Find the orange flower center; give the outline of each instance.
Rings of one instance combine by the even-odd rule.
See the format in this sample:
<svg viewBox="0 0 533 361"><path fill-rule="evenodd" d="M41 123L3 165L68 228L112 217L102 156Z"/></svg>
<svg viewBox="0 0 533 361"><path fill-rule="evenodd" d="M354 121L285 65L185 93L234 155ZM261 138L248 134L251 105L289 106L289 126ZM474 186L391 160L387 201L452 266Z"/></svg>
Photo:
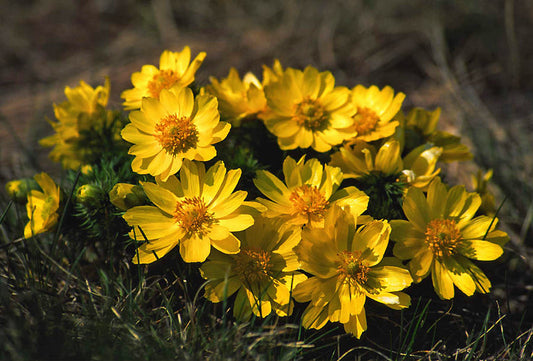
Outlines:
<svg viewBox="0 0 533 361"><path fill-rule="evenodd" d="M425 234L426 236L426 244L436 257L446 257L454 254L458 245L461 240L461 234L456 224L455 220L445 219L434 219L428 223Z"/></svg>
<svg viewBox="0 0 533 361"><path fill-rule="evenodd" d="M304 127L309 130L313 131L317 131L325 129L327 125L328 121L328 114L322 105L316 100L311 99L307 97L299 103L295 105L294 113L293 118L299 125Z"/></svg>
<svg viewBox="0 0 533 361"><path fill-rule="evenodd" d="M168 154L175 155L181 152L185 152L190 149L196 147L198 140L198 130L189 117L182 117L178 118L176 114L171 114L161 119L161 120L155 127L155 137L161 146Z"/></svg>
<svg viewBox="0 0 533 361"><path fill-rule="evenodd" d="M310 219L323 218L329 203L316 186L314 186L305 184L299 187L298 187L290 194L289 199L292 203L292 214L297 214L306 216Z"/></svg>
<svg viewBox="0 0 533 361"><path fill-rule="evenodd" d="M186 198L182 201L177 202L173 217L180 226L183 229L189 234L205 235L209 230L210 226L215 223L215 219L212 213L208 212L207 207L202 199L198 197L191 198Z"/></svg>
<svg viewBox="0 0 533 361"><path fill-rule="evenodd" d="M269 275L272 267L271 258L271 253L264 250L252 248L241 248L241 251L236 256L236 262L234 270L237 275L245 282L255 283L256 282L261 282L269 279Z"/></svg>
<svg viewBox="0 0 533 361"><path fill-rule="evenodd" d="M159 98L160 92L164 89L168 89L174 85L179 79L179 76L172 70L161 70L156 74L154 75L152 79L147 86L149 94L152 98Z"/></svg>
<svg viewBox="0 0 533 361"><path fill-rule="evenodd" d="M354 117L354 121L356 132L357 130L358 135L364 135L369 133L375 129L379 119L378 115L371 109L367 107L357 107L357 113Z"/></svg>
<svg viewBox="0 0 533 361"><path fill-rule="evenodd" d="M338 273L345 276L351 284L356 285L354 284L364 285L367 281L370 268L363 263L361 259L361 253L356 251L354 252L347 251L345 250L338 254L339 260Z"/></svg>

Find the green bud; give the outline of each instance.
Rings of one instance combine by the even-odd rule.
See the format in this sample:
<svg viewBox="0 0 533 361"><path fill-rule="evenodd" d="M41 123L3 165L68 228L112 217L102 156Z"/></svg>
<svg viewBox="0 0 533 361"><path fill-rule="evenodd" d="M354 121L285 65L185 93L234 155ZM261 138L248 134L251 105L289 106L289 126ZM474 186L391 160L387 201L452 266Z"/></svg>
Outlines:
<svg viewBox="0 0 533 361"><path fill-rule="evenodd" d="M117 183L109 193L109 197L112 204L118 208L124 211L132 207L146 204L147 200L144 192L141 186L124 183Z"/></svg>
<svg viewBox="0 0 533 361"><path fill-rule="evenodd" d="M76 199L80 202L86 205L92 206L96 206L100 205L104 197L101 188L97 186L89 184L86 184L78 187L76 194Z"/></svg>
<svg viewBox="0 0 533 361"><path fill-rule="evenodd" d="M31 178L22 178L24 179L15 180L8 182L5 187L8 194L14 201L20 203L24 203L27 201L27 197L31 190L40 190L39 186L35 180Z"/></svg>

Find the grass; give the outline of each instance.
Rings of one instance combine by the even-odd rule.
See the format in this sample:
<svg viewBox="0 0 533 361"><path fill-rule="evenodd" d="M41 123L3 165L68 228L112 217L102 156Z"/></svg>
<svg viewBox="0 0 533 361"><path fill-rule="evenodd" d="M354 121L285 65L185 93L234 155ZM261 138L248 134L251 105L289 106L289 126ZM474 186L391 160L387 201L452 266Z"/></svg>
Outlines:
<svg viewBox="0 0 533 361"><path fill-rule="evenodd" d="M62 101L61 89L82 79L94 85L110 73L114 91L111 99L118 105L119 90L129 87L129 75L146 63L154 63L161 50L190 44L195 52L205 50L209 53L198 80L207 83L207 75L224 76L231 66L260 73L260 65L278 57L285 66L303 67L309 64L332 71L339 84L389 84L407 94L408 105L443 108L443 126L464 138L473 147L476 162L446 169L453 183L468 183L468 174L477 167L494 168L494 189L505 202L498 217L512 239L502 260L483 266L493 284L492 294L457 298L452 302L436 300L427 281L407 291L414 297L411 308L399 312L368 304L369 327L360 341L345 334L340 325L329 325L319 331L305 330L297 323L304 306L298 305L289 320L272 317L243 324L234 321L228 304L210 304L201 297L202 281L194 267L163 260L152 267L136 267L129 262L134 250L122 237L106 241L83 240L83 232L63 236L61 225L56 233L41 235L30 240L20 238L25 220L25 206L13 203L0 193L0 359L13 360L109 360L189 359L304 360L529 360L533 358L533 318L531 311L533 256L531 138L533 74L526 64L531 64L531 5L522 1L505 0L488 3L472 0L455 4L415 2L332 1L325 11L320 1L298 2L274 1L262 4L246 1L214 2L206 0L191 2L152 1L149 5L133 0L87 2L86 8L53 0L26 7L11 5L3 34L1 108L0 180L32 175L40 168L60 172L45 160L45 152L35 152L37 138L49 131L43 115L51 116L51 103ZM68 24L69 32L53 23Z"/></svg>

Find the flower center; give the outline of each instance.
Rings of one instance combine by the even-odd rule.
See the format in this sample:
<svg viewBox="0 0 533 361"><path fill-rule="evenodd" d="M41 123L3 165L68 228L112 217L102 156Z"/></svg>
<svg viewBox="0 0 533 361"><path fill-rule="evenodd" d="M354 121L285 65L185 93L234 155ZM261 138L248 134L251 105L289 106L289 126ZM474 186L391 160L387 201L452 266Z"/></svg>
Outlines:
<svg viewBox="0 0 533 361"><path fill-rule="evenodd" d="M161 90L165 89L169 89L173 85L179 80L179 76L175 72L171 70L161 70L153 76L152 80L148 83L147 87L149 93L152 98L159 98Z"/></svg>
<svg viewBox="0 0 533 361"><path fill-rule="evenodd" d="M364 264L361 259L361 253L356 251L357 252L351 252L345 250L338 254L339 260L340 260L337 273L344 275L352 285L357 285L355 284L363 285L367 282L368 278L368 273L370 268Z"/></svg>
<svg viewBox="0 0 533 361"><path fill-rule="evenodd" d="M190 149L196 147L198 140L198 130L188 117L182 117L178 118L176 114L171 114L161 119L161 120L155 127L155 137L161 146L168 154L175 155L181 152L185 152Z"/></svg>
<svg viewBox="0 0 533 361"><path fill-rule="evenodd" d="M428 223L425 234L426 236L426 242L429 248L436 257L446 257L454 254L458 245L461 240L461 235L459 230L457 227L455 220L445 219L434 219Z"/></svg>
<svg viewBox="0 0 533 361"><path fill-rule="evenodd" d="M301 102L295 105L294 115L293 118L299 125L304 127L309 130L313 131L317 131L325 129L327 125L328 121L328 114L320 103L316 100L311 99L307 97Z"/></svg>
<svg viewBox="0 0 533 361"><path fill-rule="evenodd" d="M299 187L298 187L290 194L289 199L292 203L292 214L306 215L310 219L308 220L319 218L319 219L323 218L329 203L316 186L315 186L305 184Z"/></svg>
<svg viewBox="0 0 533 361"><path fill-rule="evenodd" d="M173 217L177 223L179 223L180 227L185 230L187 234L196 234L202 236L208 232L210 227L215 221L215 219L212 214L208 212L207 207L202 199L198 197L194 197L192 198L186 198L182 201L177 202Z"/></svg>
<svg viewBox="0 0 533 361"><path fill-rule="evenodd" d="M245 248L241 248L241 251L236 256L235 272L243 281L253 283L268 280L270 271L272 267L271 258L271 253L264 250L252 248L249 249Z"/></svg>
<svg viewBox="0 0 533 361"><path fill-rule="evenodd" d="M354 121L356 132L357 130L358 135L364 135L371 132L375 129L379 119L378 115L371 109L367 107L357 107L357 113L354 117Z"/></svg>

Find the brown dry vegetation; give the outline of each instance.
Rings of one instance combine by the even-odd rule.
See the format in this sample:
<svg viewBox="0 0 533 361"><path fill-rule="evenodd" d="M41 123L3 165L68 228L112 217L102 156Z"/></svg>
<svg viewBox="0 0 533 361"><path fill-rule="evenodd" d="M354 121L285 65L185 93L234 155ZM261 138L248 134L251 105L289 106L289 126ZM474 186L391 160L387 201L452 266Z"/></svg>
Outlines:
<svg viewBox="0 0 533 361"><path fill-rule="evenodd" d="M322 70L331 70L338 84L350 86L357 84L391 85L395 90L406 93L405 107L418 106L430 109L442 107L441 129L462 135L475 154L475 163L454 164L446 169L451 183L469 183L469 174L478 168L494 168L494 191L499 201L506 199L500 214L503 225L513 239L508 251L513 255L510 272L520 275L511 285L512 300L504 306L520 312L532 302L533 235L533 84L533 2L527 0L405 1L321 1L317 0L301 1L202 0L190 1L153 0L16 1L0 0L1 15L0 36L0 183L22 176L31 176L39 169L59 172L59 167L47 160L47 152L38 147L37 140L52 132L44 117L53 118L52 103L64 101L63 89L65 85L76 86L81 79L93 85L102 84L104 76L109 76L112 84L111 107L120 108L120 92L130 87L130 75L144 64L156 64L163 49L179 50L188 44L195 53L206 51L208 56L197 74L198 84L206 84L209 76L224 77L231 67L260 74L262 64L270 64L277 57L284 66L303 67L310 64Z"/></svg>

